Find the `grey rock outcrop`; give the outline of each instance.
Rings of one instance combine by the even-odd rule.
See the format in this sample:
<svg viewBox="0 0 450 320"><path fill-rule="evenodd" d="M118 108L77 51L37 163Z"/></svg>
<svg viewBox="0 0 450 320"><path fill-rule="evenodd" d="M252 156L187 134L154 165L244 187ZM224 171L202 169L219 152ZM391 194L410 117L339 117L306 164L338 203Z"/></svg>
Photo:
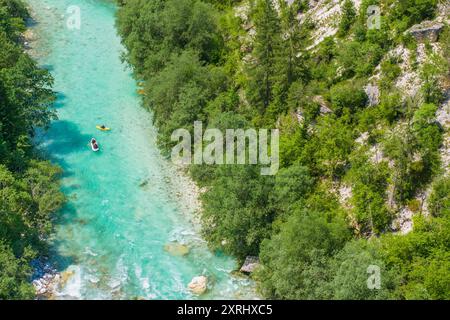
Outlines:
<svg viewBox="0 0 450 320"><path fill-rule="evenodd" d="M364 88L364 90L368 98L368 105L371 106L375 106L379 104L380 91L377 85L370 83Z"/></svg>
<svg viewBox="0 0 450 320"><path fill-rule="evenodd" d="M241 272L248 273L252 273L259 265L259 258L254 256L247 256L244 263L240 270Z"/></svg>
<svg viewBox="0 0 450 320"><path fill-rule="evenodd" d="M438 39L439 35L442 30L444 26L444 24L439 22L428 21L424 21L421 23L413 26L406 32L409 32L417 41L422 42L426 41L427 40L432 42L436 42Z"/></svg>
<svg viewBox="0 0 450 320"><path fill-rule="evenodd" d="M314 96L312 99L313 102L317 103L320 107L320 114L322 115L334 112L330 109L329 103L325 100L326 99L322 96L318 95L319 96Z"/></svg>

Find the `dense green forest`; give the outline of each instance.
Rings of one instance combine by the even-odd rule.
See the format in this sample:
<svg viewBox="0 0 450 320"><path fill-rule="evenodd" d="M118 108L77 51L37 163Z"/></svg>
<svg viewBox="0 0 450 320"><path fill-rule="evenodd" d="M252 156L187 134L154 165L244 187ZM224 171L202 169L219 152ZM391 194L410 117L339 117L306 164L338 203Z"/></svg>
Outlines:
<svg viewBox="0 0 450 320"><path fill-rule="evenodd" d="M191 166L190 171L196 182L207 190L202 197L204 234L211 247L243 259L248 255L259 256L262 266L253 274L264 297L279 299L450 299L450 178L444 176L439 153L445 131L436 122L436 111L444 98L442 84L449 76L450 32L446 25L439 38L442 55L429 53L430 59L420 64L413 55L413 66L420 76L421 87L415 96L406 96L393 85L401 72L398 60L387 53L399 45L414 51L419 43L405 30L424 20L431 20L436 16L438 0L363 0L358 11L350 0L342 1L342 14L336 35L327 37L311 50L311 35L315 29L315 20L297 21L298 14L309 11L308 2L296 0L291 6L280 0L278 10L270 0L249 1L249 26L235 13L236 8L247 1L179 0L122 0L117 19L118 30L127 49L124 58L133 66L137 79L143 83L143 103L154 113L154 121L159 130L158 142L164 154L169 155L173 142L169 139L174 129L185 128L192 131L194 120L200 120L214 128L280 128L281 169L276 176L261 176L257 167L248 165ZM393 222L403 206L415 212L413 230L405 234L394 233ZM379 103L368 107L368 97L364 89L378 66L382 69L376 84L380 87ZM366 13L370 4L383 8L380 29L372 30L366 26ZM381 273L381 289L369 290L367 284L369 265L379 266ZM423 213L415 195L427 187L429 191L427 214ZM336 190L343 185L350 186L352 191L346 205L342 203ZM369 151L374 146L382 150L385 160L372 162ZM430 43L424 46L431 53Z"/></svg>
<svg viewBox="0 0 450 320"><path fill-rule="evenodd" d="M59 190L58 178L60 174L60 169L43 160L36 154L31 141L36 127L45 128L56 115L50 107L55 98L51 89L52 78L46 70L39 69L34 61L24 51L21 42L21 35L25 30L25 21L28 16L24 3L18 0L0 0L0 299L32 299L36 295L30 280L32 272L30 261L45 253L46 248L44 240L51 230L51 213L60 207L64 199Z"/></svg>

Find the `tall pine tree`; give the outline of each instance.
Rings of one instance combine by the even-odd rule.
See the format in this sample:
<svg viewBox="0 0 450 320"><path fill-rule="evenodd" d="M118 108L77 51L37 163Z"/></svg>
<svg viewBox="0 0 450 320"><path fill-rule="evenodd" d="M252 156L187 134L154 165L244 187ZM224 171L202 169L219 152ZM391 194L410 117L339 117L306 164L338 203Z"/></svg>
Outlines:
<svg viewBox="0 0 450 320"><path fill-rule="evenodd" d="M280 20L271 0L258 0L253 11L253 17L255 26L257 33L254 40L253 61L249 69L248 99L252 107L257 109L260 115L263 115L271 102L273 98L273 88L275 80L276 66L277 55L280 49L281 42L280 29Z"/></svg>
<svg viewBox="0 0 450 320"><path fill-rule="evenodd" d="M277 117L287 111L288 107L287 101L289 89L294 82L298 81L302 82L307 79L307 74L305 64L305 49L307 41L306 33L301 30L297 15L299 9L297 2L290 5L284 1L280 1L280 11L281 41L276 54L276 59L273 92L273 99L266 113L266 120L276 121Z"/></svg>

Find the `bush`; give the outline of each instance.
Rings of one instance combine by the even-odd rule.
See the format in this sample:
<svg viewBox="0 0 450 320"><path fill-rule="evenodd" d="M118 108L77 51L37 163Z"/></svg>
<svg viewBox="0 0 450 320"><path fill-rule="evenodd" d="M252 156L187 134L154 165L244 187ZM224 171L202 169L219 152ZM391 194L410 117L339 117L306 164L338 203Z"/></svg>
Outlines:
<svg viewBox="0 0 450 320"><path fill-rule="evenodd" d="M308 168L297 164L295 164L289 167L281 169L276 176L274 188L271 195L271 199L274 207L275 207L278 214L282 212L286 213L300 201L306 198L311 191L314 184L314 180L310 175Z"/></svg>
<svg viewBox="0 0 450 320"><path fill-rule="evenodd" d="M400 61L394 57L390 57L381 63L382 79L380 82L382 88L387 89L391 87L395 79L397 79L401 72L401 69L399 65Z"/></svg>
<svg viewBox="0 0 450 320"><path fill-rule="evenodd" d="M356 75L357 77L369 76L373 71L383 57L384 51L381 46L376 43L366 42L361 43L357 41L344 42L338 49L337 60L339 65L343 67L342 73L344 78L350 78Z"/></svg>
<svg viewBox="0 0 450 320"><path fill-rule="evenodd" d="M450 213L450 178L446 177L437 180L433 185L432 192L428 200L428 208L431 214L436 217L439 216L445 216L449 217Z"/></svg>
<svg viewBox="0 0 450 320"><path fill-rule="evenodd" d="M397 91L392 93L387 93L382 95L380 103L378 107L378 111L381 118L386 120L390 124L397 120L404 114L405 110L404 104L401 96Z"/></svg>
<svg viewBox="0 0 450 320"><path fill-rule="evenodd" d="M391 27L397 31L397 35L401 33L413 25L419 23L424 20L430 20L434 17L437 4L439 0L400 0L402 1L397 1L393 4L389 18L391 22Z"/></svg>
<svg viewBox="0 0 450 320"><path fill-rule="evenodd" d="M0 300L14 300L33 299L34 295L35 295L33 286L29 282L28 280L31 273L31 269L27 264L27 259L21 259L16 257L13 253L12 249L1 241L0 242Z"/></svg>
<svg viewBox="0 0 450 320"><path fill-rule="evenodd" d="M269 240L265 240L262 245L260 256L263 266L255 276L260 280L260 289L268 298L283 299L322 299L330 297L326 287L329 277L328 264L331 257L344 246L345 242L349 239L350 234L343 219L320 212L306 211L296 211L288 221L281 226L281 230Z"/></svg>
<svg viewBox="0 0 450 320"><path fill-rule="evenodd" d="M447 74L446 70L448 70L449 64L446 60L437 55L432 54L430 58L422 67L420 74L421 79L423 83L421 88L421 92L425 102L430 103L439 104L443 97L443 91L441 85L441 79Z"/></svg>
<svg viewBox="0 0 450 320"><path fill-rule="evenodd" d="M378 248L377 241L356 240L347 243L345 247L333 258L331 269L335 274L330 284L330 291L333 291L333 299L356 300L370 300L387 299L391 298L395 289L398 284L398 278L395 271L388 268L381 255ZM377 277L377 274L371 274L370 266L374 266L375 268L379 268L380 286L378 289L368 288L369 276Z"/></svg>
<svg viewBox="0 0 450 320"><path fill-rule="evenodd" d="M248 255L258 255L260 242L264 239L270 237L271 225L275 215L268 202L269 196L273 183L273 177L260 175L260 170L257 166L245 165L222 165L216 169L216 178L212 183L207 193L203 194L202 199L205 207L202 214L204 235L213 248L221 249L240 258L244 258Z"/></svg>
<svg viewBox="0 0 450 320"><path fill-rule="evenodd" d="M308 146L311 150L308 152L313 154L318 168L321 174L325 174L326 176L335 178L341 176L344 172L348 164L348 159L354 144L354 134L352 129L348 122L348 117L342 117L337 119L333 116L327 116L319 119L317 126L317 135L313 137L308 144L305 151L308 151Z"/></svg>
<svg viewBox="0 0 450 320"><path fill-rule="evenodd" d="M352 113L362 108L366 105L367 101L367 96L362 87L358 84L353 81L346 81L337 84L330 89L330 97L334 111L338 115L342 114L344 108L349 109Z"/></svg>
<svg viewBox="0 0 450 320"><path fill-rule="evenodd" d="M439 126L435 121L435 115L437 110L437 106L433 104L424 104L414 113L413 120L413 127L414 133L417 138L420 148L424 153L436 151L438 150L442 142L442 134L441 130Z"/></svg>
<svg viewBox="0 0 450 320"><path fill-rule="evenodd" d="M351 157L351 168L345 177L350 181L352 188L352 197L351 201L354 207L354 214L357 222L360 227L360 233L365 234L379 234L387 229L392 217L392 215L386 207L386 191L388 183L388 171L385 163L377 164L372 164L365 154L365 149L361 149L353 153Z"/></svg>
<svg viewBox="0 0 450 320"><path fill-rule="evenodd" d="M381 252L383 259L389 267L397 269L400 278L400 282L396 289L396 297L407 299L450 299L450 293L449 289L450 281L450 276L448 272L450 268L450 255L448 250L448 246L450 239L450 221L446 218L426 218L422 216L417 216L414 220L414 230L406 235L402 236L392 235L386 235L381 238L381 243L382 247Z"/></svg>

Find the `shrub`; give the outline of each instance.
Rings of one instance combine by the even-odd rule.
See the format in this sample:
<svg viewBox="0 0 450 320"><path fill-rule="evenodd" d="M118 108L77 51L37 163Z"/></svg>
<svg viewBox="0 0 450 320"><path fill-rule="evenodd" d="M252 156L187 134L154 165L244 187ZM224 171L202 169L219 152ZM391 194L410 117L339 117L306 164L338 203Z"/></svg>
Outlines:
<svg viewBox="0 0 450 320"><path fill-rule="evenodd" d="M442 178L437 180L433 185L432 192L428 200L428 206L430 213L434 216L442 216L444 215L449 216L450 212L450 178L446 177L447 178Z"/></svg>
<svg viewBox="0 0 450 320"><path fill-rule="evenodd" d="M380 82L382 87L386 89L391 87L392 84L395 79L399 76L401 72L401 68L400 68L398 59L394 57L390 57L381 63L381 69L383 78Z"/></svg>
<svg viewBox="0 0 450 320"><path fill-rule="evenodd" d="M365 106L367 101L367 96L362 87L353 81L346 81L337 84L330 89L330 96L333 108L336 114L341 114L344 108L348 108L353 112Z"/></svg>

